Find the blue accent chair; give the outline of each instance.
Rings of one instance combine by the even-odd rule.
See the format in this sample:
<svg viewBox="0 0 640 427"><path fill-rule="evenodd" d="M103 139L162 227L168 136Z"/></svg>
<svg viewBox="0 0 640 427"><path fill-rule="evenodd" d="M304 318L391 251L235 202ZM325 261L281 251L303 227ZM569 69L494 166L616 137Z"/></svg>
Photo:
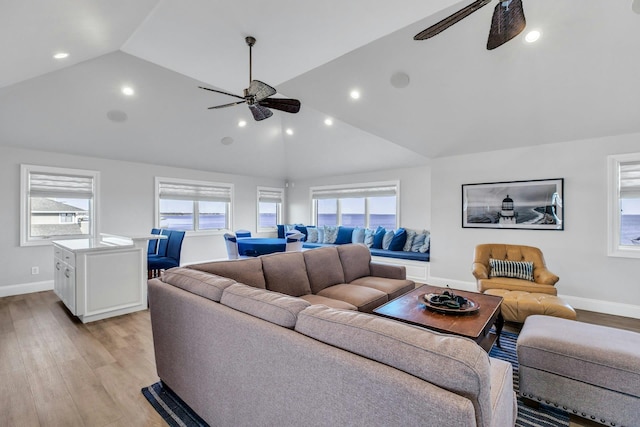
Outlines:
<svg viewBox="0 0 640 427"><path fill-rule="evenodd" d="M238 238L248 238L252 237L252 234L250 230L242 229L235 231L235 237Z"/></svg>
<svg viewBox="0 0 640 427"><path fill-rule="evenodd" d="M152 254L149 253L152 249L151 241L148 250L148 267L149 277L159 277L160 271L179 266L182 243L185 235L185 231L179 231L163 229L159 230L159 233L154 233L153 229L152 234L166 235L168 239L157 240L156 251Z"/></svg>

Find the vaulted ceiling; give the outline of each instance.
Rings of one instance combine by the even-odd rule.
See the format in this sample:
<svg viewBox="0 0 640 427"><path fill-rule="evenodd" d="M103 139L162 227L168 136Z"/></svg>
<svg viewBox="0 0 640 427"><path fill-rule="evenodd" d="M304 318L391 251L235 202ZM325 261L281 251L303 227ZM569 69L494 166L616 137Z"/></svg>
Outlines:
<svg viewBox="0 0 640 427"><path fill-rule="evenodd" d="M0 145L12 146L214 171L295 179L426 164L435 157L640 132L640 87L635 80L640 73L640 16L631 9L636 0L523 0L527 24L526 32L491 52L485 48L492 12L497 0L430 40L414 41L412 36L472 1L449 0L328 0L321 2L286 0L109 0L39 2L28 0L10 0L0 3L0 37L3 57L0 69ZM199 84L238 94L248 85L248 49L243 39L250 34L258 39L253 51L253 77L276 87L281 96L296 98L303 103L299 115L274 111L274 116L261 122L254 122L246 105L217 110L206 107L233 101L230 97L198 89ZM543 35L536 43L525 43L524 34L538 28ZM125 84L136 91L129 97L120 92ZM56 52L69 52L67 59L53 59ZM357 101L348 96L355 88L362 94ZM404 77L405 86L391 83L398 76Z"/></svg>

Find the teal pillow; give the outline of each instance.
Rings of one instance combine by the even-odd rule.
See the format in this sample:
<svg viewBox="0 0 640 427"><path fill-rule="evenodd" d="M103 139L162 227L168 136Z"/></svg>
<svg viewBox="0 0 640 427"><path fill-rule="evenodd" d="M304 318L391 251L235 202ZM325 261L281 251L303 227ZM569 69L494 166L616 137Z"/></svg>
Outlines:
<svg viewBox="0 0 640 427"><path fill-rule="evenodd" d="M422 233L423 234L418 234L415 236L411 246L411 252L419 252L420 248L424 243L425 242L426 234Z"/></svg>
<svg viewBox="0 0 640 427"><path fill-rule="evenodd" d="M385 235L386 230L382 227L379 226L376 230L374 234L373 242L371 247L377 249L382 249L383 240Z"/></svg>
<svg viewBox="0 0 640 427"><path fill-rule="evenodd" d="M352 243L352 238L354 229L353 227L349 227L339 226L338 229L337 236L335 242L335 244L343 244Z"/></svg>
<svg viewBox="0 0 640 427"><path fill-rule="evenodd" d="M352 243L364 243L365 235L365 229L360 227L356 227L353 232L352 235Z"/></svg>
<svg viewBox="0 0 640 427"><path fill-rule="evenodd" d="M390 243L388 249L392 251L402 251L407 239L407 231L403 228L399 228L394 234Z"/></svg>
<svg viewBox="0 0 640 427"><path fill-rule="evenodd" d="M382 249L388 250L389 248L389 246L395 234L393 230L388 230L390 231L386 231L385 236L384 234L382 245Z"/></svg>

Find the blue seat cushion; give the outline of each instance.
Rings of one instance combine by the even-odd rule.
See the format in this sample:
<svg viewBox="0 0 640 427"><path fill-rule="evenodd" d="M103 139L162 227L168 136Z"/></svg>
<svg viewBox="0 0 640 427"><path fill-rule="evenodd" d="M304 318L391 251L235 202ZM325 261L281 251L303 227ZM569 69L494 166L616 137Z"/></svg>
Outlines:
<svg viewBox="0 0 640 427"><path fill-rule="evenodd" d="M148 270L152 270L167 269L174 267L179 267L179 262L172 258L154 255L150 255L152 256L148 256Z"/></svg>
<svg viewBox="0 0 640 427"><path fill-rule="evenodd" d="M429 252L424 253L416 252L394 251L379 249L370 248L371 256L378 256L391 258L404 259L419 261L425 261L425 262L430 260L430 256Z"/></svg>

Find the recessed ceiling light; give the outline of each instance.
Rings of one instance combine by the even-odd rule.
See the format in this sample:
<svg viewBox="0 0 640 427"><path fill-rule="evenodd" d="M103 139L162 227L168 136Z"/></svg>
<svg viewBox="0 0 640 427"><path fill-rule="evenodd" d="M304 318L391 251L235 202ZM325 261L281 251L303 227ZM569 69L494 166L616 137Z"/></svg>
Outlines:
<svg viewBox="0 0 640 427"><path fill-rule="evenodd" d="M333 120L330 118L326 118L324 121L325 125L330 126L334 125L333 124Z"/></svg>
<svg viewBox="0 0 640 427"><path fill-rule="evenodd" d="M56 59L63 59L68 57L69 55L68 53L64 52L60 52L55 54L52 56Z"/></svg>
<svg viewBox="0 0 640 427"><path fill-rule="evenodd" d="M287 135L293 135L294 132L293 131L291 128L287 128L285 131Z"/></svg>
<svg viewBox="0 0 640 427"><path fill-rule="evenodd" d="M225 145L229 145L233 144L234 140L232 137L226 136L221 139L221 144Z"/></svg>
<svg viewBox="0 0 640 427"><path fill-rule="evenodd" d="M238 126L241 127L245 127L247 124L248 123L244 120L239 120L238 122Z"/></svg>
<svg viewBox="0 0 640 427"><path fill-rule="evenodd" d="M410 77L406 73L402 72L396 72L391 76L390 81L391 85L396 88L404 88L408 86L410 81Z"/></svg>
<svg viewBox="0 0 640 427"><path fill-rule="evenodd" d="M359 99L360 97L360 92L357 90L352 90L350 93L350 97L353 99Z"/></svg>
<svg viewBox="0 0 640 427"><path fill-rule="evenodd" d="M123 86L121 90L124 95L130 96L134 94L134 89L128 86Z"/></svg>
<svg viewBox="0 0 640 427"><path fill-rule="evenodd" d="M532 43L538 40L541 36L541 32L538 30L533 30L526 34L525 39L528 43Z"/></svg>

